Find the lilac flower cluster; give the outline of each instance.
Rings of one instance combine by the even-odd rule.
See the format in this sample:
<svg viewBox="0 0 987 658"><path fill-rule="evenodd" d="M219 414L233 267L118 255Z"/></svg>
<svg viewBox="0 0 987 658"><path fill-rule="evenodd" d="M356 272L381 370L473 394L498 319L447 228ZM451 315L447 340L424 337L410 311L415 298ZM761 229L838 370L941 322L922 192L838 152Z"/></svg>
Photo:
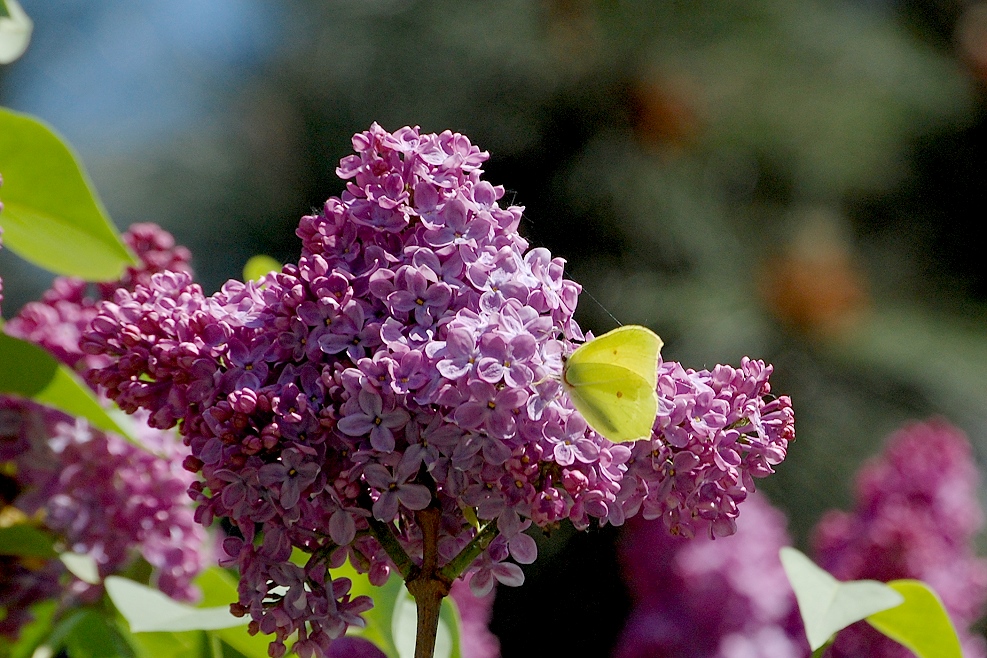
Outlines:
<svg viewBox="0 0 987 658"><path fill-rule="evenodd" d="M172 450L172 459L159 457L116 437L91 428L85 421L30 402L0 396L0 458L12 486L11 506L26 519L35 519L68 550L93 557L103 578L122 569L139 553L154 567L156 587L174 598L190 601L198 596L191 580L206 566L205 530L195 523L186 493L192 479L174 453L181 448L174 438L152 429L158 450ZM13 636L26 618L26 608L40 598L49 598L60 594L65 604L98 596L100 590L75 580L64 592L57 582L63 571L58 561L21 560L14 568L13 580L4 583L3 602L8 621L2 633Z"/></svg>
<svg viewBox="0 0 987 658"><path fill-rule="evenodd" d="M983 614L987 593L987 561L974 556L972 541L984 522L977 496L978 472L968 443L960 431L941 420L911 424L892 436L882 455L864 467L857 476L855 510L851 513L830 511L816 527L814 543L817 562L841 581L868 578L884 581L912 577L926 582L939 594L961 637L965 657L971 658L987 656L987 648L982 637L973 637L966 629ZM835 657L873 656L883 658L904 658L912 653L861 622L838 634L832 650Z"/></svg>
<svg viewBox="0 0 987 658"><path fill-rule="evenodd" d="M30 611L31 607L40 602L55 597L60 591L59 578L64 571L60 562L53 560L43 560L14 556L0 555L0 638L13 639L18 636L22 627L33 619Z"/></svg>
<svg viewBox="0 0 987 658"><path fill-rule="evenodd" d="M523 209L499 204L505 190L482 180L480 165L489 157L459 133L424 134L407 126L391 134L376 125L352 139L356 153L343 159L337 171L347 190L299 223L302 258L258 282L231 282L209 297L182 272L164 273L102 305L82 343L84 352L108 361L88 377L127 412L146 409L155 428L179 426L192 452L185 465L203 478L192 490L201 523L227 517L241 533L224 547L241 573L239 613L252 615L252 628L275 635L271 656L284 654L286 638L297 632L296 652L320 656L372 602L350 597L346 579L332 579L327 569L347 559L380 584L403 554L417 564L423 557L423 509L442 511L437 543L440 567L468 554L474 592L523 582L522 565L536 559L535 542L523 531L568 519L581 529L595 522L618 524L639 511L685 536L701 527L718 536L732 533L740 502L783 456L794 433L790 400L769 396L770 367L757 360L696 372L663 362L659 375L660 410L652 440L616 446L589 429L561 390L562 361L585 337L573 318L580 286L563 278L564 261L528 244L517 232ZM293 546L312 554L306 568L285 564Z"/></svg>
<svg viewBox="0 0 987 658"><path fill-rule="evenodd" d="M629 521L620 537L619 554L624 579L633 599L633 609L613 652L614 658L641 658L655 656L677 656L688 658L802 658L810 653L793 594L778 557L780 547L790 544L783 515L759 495L749 497L735 535L715 540L703 536L690 539L670 536L659 523L636 518Z"/></svg>
<svg viewBox="0 0 987 658"><path fill-rule="evenodd" d="M751 496L735 536L715 541L700 537L687 541L666 535L656 523L633 519L625 527L619 548L623 575L635 604L614 652L615 658L659 655L694 656L700 658L807 656L809 652L793 595L778 558L778 548L789 544L782 514L758 496ZM982 615L987 597L987 561L974 557L973 540L984 520L976 493L978 471L969 445L960 431L941 420L911 424L892 436L884 453L862 469L857 478L857 506L852 514L836 511L826 514L815 529L815 554L817 562L840 580L917 578L923 580L939 593L959 632L965 657L975 658L987 656L984 640L966 630ZM861 622L839 633L830 653L836 658L908 658L912 653Z"/></svg>
<svg viewBox="0 0 987 658"><path fill-rule="evenodd" d="M197 596L191 581L210 559L205 530L195 523L187 489L195 478L181 466L187 450L174 433L151 429L143 421L132 424L143 444L154 453L142 450L118 437L95 430L84 421L26 401L0 396L0 468L4 508L18 522L38 523L56 536L64 549L87 554L94 558L103 577L128 566L139 552L154 568L157 587L174 598L192 600ZM81 369L99 362L81 353L79 345L82 329L94 318L97 300L87 295L93 291L103 299L119 286L135 286L163 268L187 269L188 251L174 246L171 236L154 225L136 225L122 237L142 261L126 271L121 281L90 286L81 280L59 277L40 302L29 303L5 328L6 332L42 345L68 365ZM0 558L0 598L4 611L0 634L12 638L29 618L28 608L39 600L61 598L63 605L97 596L100 590L73 579L67 589L58 582L66 573L59 560Z"/></svg>
<svg viewBox="0 0 987 658"><path fill-rule="evenodd" d="M472 658L500 658L500 641L488 628L492 617L495 592L491 591L481 596L475 595L469 585L470 577L454 581L450 590L450 595L459 613L460 627L460 648L463 655Z"/></svg>
<svg viewBox="0 0 987 658"><path fill-rule="evenodd" d="M106 362L83 354L80 348L82 333L96 315L96 305L103 300L109 299L120 286L132 290L135 286L148 284L153 274L165 271L189 272L190 254L186 248L175 245L173 237L154 224L133 224L122 236L123 240L138 257L139 261L137 265L127 267L119 281L91 284L73 277L57 277L49 290L45 292L40 301L27 303L15 318L5 326L6 333L40 345L65 364L79 371L87 370Z"/></svg>

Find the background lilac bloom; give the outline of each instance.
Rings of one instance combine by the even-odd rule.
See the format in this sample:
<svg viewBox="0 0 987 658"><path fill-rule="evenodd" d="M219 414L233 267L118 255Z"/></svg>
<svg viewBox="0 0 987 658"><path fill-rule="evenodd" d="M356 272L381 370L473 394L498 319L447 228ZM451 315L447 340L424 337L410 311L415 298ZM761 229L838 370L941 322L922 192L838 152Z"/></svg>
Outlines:
<svg viewBox="0 0 987 658"><path fill-rule="evenodd" d="M890 438L884 452L858 471L855 509L851 512L829 511L815 528L815 560L840 580L917 578L926 582L939 593L960 635L965 657L987 656L983 639L968 628L982 616L987 598L987 561L974 555L974 537L982 527L983 515L977 496L977 471L970 447L962 433L940 419L907 425ZM613 655L619 657L666 655L697 657L808 656L808 649L793 597L777 556L778 547L789 544L782 515L757 494L748 498L735 535L713 541L700 535L689 541L668 536L654 523L632 518L624 529L619 546L623 575L634 605ZM839 633L829 653L840 658L908 658L912 653L861 622Z"/></svg>
<svg viewBox="0 0 987 658"><path fill-rule="evenodd" d="M624 581L631 595L633 607L612 655L616 658L650 658L657 655L690 658L804 658L810 654L793 593L778 559L778 549L790 544L783 515L758 494L749 496L735 534L713 540L704 534L691 539L670 536L659 522L633 518L625 526L618 547Z"/></svg>
<svg viewBox="0 0 987 658"><path fill-rule="evenodd" d="M501 654L498 638L490 632L489 627L494 599L494 591L482 596L476 596L471 589L468 578L463 580L457 580L451 588L450 595L458 610L461 624L460 633L460 646L464 658L499 658Z"/></svg>
<svg viewBox="0 0 987 658"><path fill-rule="evenodd" d="M158 588L174 598L191 601L199 596L191 581L208 564L211 553L202 527L195 523L187 489L196 478L181 465L188 452L174 433L150 429L143 414L132 424L147 451L60 412L0 395L0 462L8 484L4 504L25 518L43 518L43 528L56 535L68 549L93 557L102 576L122 571L141 556L154 568L153 579ZM77 279L59 276L39 302L30 302L3 328L7 332L43 346L64 363L81 371L100 360L83 355L79 343L84 327L95 317L98 300L111 298L117 289L147 283L153 273L166 269L188 271L189 251L175 245L172 236L152 224L137 224L121 237L139 257L139 263L126 269L120 281L91 285ZM100 590L68 576L58 560L27 564L6 558L2 559L11 580L0 583L5 619L0 625L0 634L12 638L30 617L27 608L43 598L58 598L64 606L98 597ZM196 361L191 370L195 371L202 365Z"/></svg>
<svg viewBox="0 0 987 658"><path fill-rule="evenodd" d="M3 328L6 333L35 343L43 347L64 363L78 370L85 370L101 361L83 354L79 344L83 331L96 315L96 306L99 301L111 299L117 289L123 287L132 289L138 285L146 285L153 274L165 271L190 272L190 253L186 248L176 245L173 236L152 224L134 224L120 237L138 257L139 264L127 267L120 281L101 283L95 286L96 296L91 295L91 286L83 280L70 277L57 277L49 290L45 292L40 301L27 303Z"/></svg>
<svg viewBox="0 0 987 658"><path fill-rule="evenodd" d="M194 477L181 467L184 449L173 436L144 427L141 434L158 455L140 449L118 437L104 433L79 420L41 406L0 396L0 414L3 418L4 444L15 449L3 451L0 457L13 476L4 475L14 496L7 503L24 518L42 518L43 528L55 535L71 551L89 555L96 562L101 578L122 571L141 555L153 568L152 582L165 593L180 600L194 601L199 594L191 582L208 563L210 555L204 529L193 521L193 511L186 492ZM15 564L17 560L2 558L0 569L13 580L0 582L5 619L0 625L0 634L16 638L21 624L30 619L26 609L43 598L57 598L65 605L97 599L102 589L73 579L64 585L65 572L58 560Z"/></svg>
<svg viewBox="0 0 987 658"><path fill-rule="evenodd" d="M977 496L978 474L969 443L958 429L939 419L905 426L890 437L882 454L866 464L857 475L855 502L852 512L831 511L820 521L813 536L816 561L840 580L872 578L883 581L905 578L921 579L932 587L941 598L961 637L965 657L972 658L987 656L987 646L981 636L970 634L969 627L983 615L987 594L987 561L974 555L974 538L983 526L983 512ZM892 658L906 658L911 652L860 623L838 634L832 653L838 657L874 656Z"/></svg>
<svg viewBox="0 0 987 658"><path fill-rule="evenodd" d="M304 651L324 652L367 602L336 597L329 589L309 593L303 613L267 600L273 568L292 545L310 554L309 574L347 559L381 583L395 564L376 534L384 527L413 561L423 554L420 510L429 507L443 511L437 537L442 566L479 535L474 513L489 536L465 572L482 592L497 582L518 586L525 574L510 558L526 563L535 559L535 543L519 531L530 523L548 527L568 519L581 529L593 523L620 523L638 512L661 517L668 529L688 535L695 525L728 535L754 477L767 475L783 460L794 431L790 400L770 395L770 366L744 358L740 367L693 372L671 362L663 364L658 390L663 409L652 437L633 446L615 446L588 428L560 390L542 385L561 376L561 356L574 350L585 336L572 317L580 286L563 277L564 261L541 249L529 258L528 244L517 232L523 209L498 203L505 190L483 182L481 166L488 156L459 133L424 134L409 126L392 135L375 124L352 139L356 154L343 159L336 173L347 182L345 192L299 222L302 257L256 283L230 282L210 297L184 273L166 273L102 306L85 341L85 352L106 365L89 372L90 381L128 410L147 408L155 425L181 425L203 483L195 488L199 520L228 519L247 540L230 557L241 572L240 604L263 630L276 634L270 650L280 653L295 632ZM233 343L278 345L264 353L268 376L255 391L238 384L224 396L202 396L205 358L221 377L237 365L229 352ZM302 396L295 371L316 372L320 389ZM470 238L460 243L432 244L445 225ZM679 453L703 455L686 474L675 473ZM243 504L254 486L260 487L256 504ZM316 351L302 326L318 331ZM266 539L259 547L250 542L260 531ZM336 599L315 604L318 595Z"/></svg>

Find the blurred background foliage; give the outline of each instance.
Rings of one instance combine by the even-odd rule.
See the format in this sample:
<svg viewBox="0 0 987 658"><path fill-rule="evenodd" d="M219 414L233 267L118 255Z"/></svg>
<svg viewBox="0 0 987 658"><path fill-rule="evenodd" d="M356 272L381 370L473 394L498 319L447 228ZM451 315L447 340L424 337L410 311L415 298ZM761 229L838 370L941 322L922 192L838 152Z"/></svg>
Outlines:
<svg viewBox="0 0 987 658"><path fill-rule="evenodd" d="M987 265L982 234L987 166L987 4L952 0L769 0L684 2L641 0L338 1L188 0L21 0L36 25L33 43L23 59L0 71L0 103L44 118L75 144L117 225L156 221L192 249L200 281L214 291L256 252L286 261L299 255L294 230L299 217L343 189L334 171L352 136L375 120L389 130L416 123L426 131L459 130L492 154L487 179L508 189L507 199L526 206L525 236L569 260L568 274L586 288L578 313L583 326L600 334L619 322L648 324L665 338L665 356L697 369L750 356L775 363L775 390L793 397L799 434L788 459L762 487L787 514L799 544L826 508L848 505L851 474L903 420L941 414L968 432L980 459L987 449ZM575 536L564 528L541 541L542 556L521 590L500 590L494 623L506 656L578 646L580 655L606 655L627 606L613 563L613 529ZM47 286L46 278L6 251L0 257L8 316ZM540 619L544 645L521 644L533 618Z"/></svg>

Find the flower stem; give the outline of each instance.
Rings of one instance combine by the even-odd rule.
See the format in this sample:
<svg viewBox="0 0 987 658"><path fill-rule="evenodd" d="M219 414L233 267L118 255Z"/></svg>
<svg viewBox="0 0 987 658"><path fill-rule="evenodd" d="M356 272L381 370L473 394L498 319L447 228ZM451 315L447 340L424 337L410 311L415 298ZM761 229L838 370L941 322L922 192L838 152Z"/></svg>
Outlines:
<svg viewBox="0 0 987 658"><path fill-rule="evenodd" d="M486 524L462 551L445 566L440 572L442 576L451 582L457 578L476 558L490 543L497 535L497 524L495 519Z"/></svg>
<svg viewBox="0 0 987 658"><path fill-rule="evenodd" d="M416 519L422 531L423 547L422 566L414 570L410 578L406 579L406 586L416 601L417 615L417 628L415 658L432 658L437 634L441 602L444 597L448 595L452 580L446 579L438 569L438 537L441 518L441 509L433 497L433 504L417 513Z"/></svg>
<svg viewBox="0 0 987 658"><path fill-rule="evenodd" d="M407 581L412 574L415 566L411 559L400 545L392 530L390 525L370 516L368 520L370 531L380 544L395 565L402 578Z"/></svg>

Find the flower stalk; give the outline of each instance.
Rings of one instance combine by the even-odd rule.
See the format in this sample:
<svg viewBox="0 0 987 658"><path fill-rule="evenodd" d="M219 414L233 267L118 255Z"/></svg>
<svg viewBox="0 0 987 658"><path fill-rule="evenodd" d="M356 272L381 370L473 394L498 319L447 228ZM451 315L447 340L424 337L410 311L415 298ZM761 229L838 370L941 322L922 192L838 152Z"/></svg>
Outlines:
<svg viewBox="0 0 987 658"><path fill-rule="evenodd" d="M438 567L438 543L441 508L435 502L415 515L423 534L423 557L421 567L414 572L406 582L407 588L416 601L417 617L417 628L415 658L432 658L434 651L442 599L449 594L452 581L444 577Z"/></svg>

